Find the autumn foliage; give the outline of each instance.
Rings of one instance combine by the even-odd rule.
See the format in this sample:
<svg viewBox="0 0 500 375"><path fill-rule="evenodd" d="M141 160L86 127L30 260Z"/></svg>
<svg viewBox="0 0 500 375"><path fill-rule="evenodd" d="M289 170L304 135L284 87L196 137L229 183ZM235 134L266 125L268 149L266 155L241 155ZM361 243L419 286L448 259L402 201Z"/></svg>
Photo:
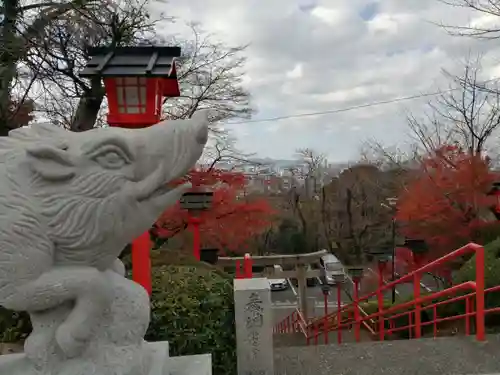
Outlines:
<svg viewBox="0 0 500 375"><path fill-rule="evenodd" d="M482 228L493 224L484 214L496 203L496 199L491 196L487 195L497 177L490 169L488 160L480 155L472 155L454 146L446 146L437 150L431 155L424 159L416 176L401 194L398 201L398 210L396 218L402 232L406 237L426 240L432 251L431 257L436 258L470 241L475 241Z"/></svg>
<svg viewBox="0 0 500 375"><path fill-rule="evenodd" d="M228 172L216 169L208 171L201 170L191 171L186 179L191 181L194 189L199 186L209 187L214 191L213 201L211 209L201 213L200 233L202 246L207 247L218 247L221 251L228 250L236 252L245 251L245 245L248 240L259 234L271 225L274 212L266 199L254 199L247 197L243 194L246 186L246 179L242 173ZM188 225L188 212L180 208L180 203L166 210L155 225L157 229L157 233L160 238L169 238L187 229Z"/></svg>

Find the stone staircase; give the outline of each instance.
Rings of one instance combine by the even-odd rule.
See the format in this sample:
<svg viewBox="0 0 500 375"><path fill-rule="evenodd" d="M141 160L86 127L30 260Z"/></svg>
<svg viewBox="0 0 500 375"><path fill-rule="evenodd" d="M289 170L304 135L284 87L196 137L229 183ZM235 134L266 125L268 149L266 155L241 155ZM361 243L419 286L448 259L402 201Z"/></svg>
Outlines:
<svg viewBox="0 0 500 375"><path fill-rule="evenodd" d="M273 346L276 348L284 347L288 347L305 346L306 342L305 336L301 333L278 333L273 335Z"/></svg>
<svg viewBox="0 0 500 375"><path fill-rule="evenodd" d="M500 335L489 335L486 342L477 342L474 337L467 337L461 336L414 340L375 342L348 343L340 345L294 346L283 347L279 345L279 341L286 341L283 335L277 335L277 344L275 348L275 375L425 375L460 375L500 373Z"/></svg>
<svg viewBox="0 0 500 375"><path fill-rule="evenodd" d="M305 336L301 333L275 333L273 336L273 344L275 348L283 347L306 346L307 344ZM342 330L342 343L356 343L355 335L353 330ZM361 341L365 342L368 341L373 341L372 335L362 328L360 332L361 337ZM333 344L337 344L337 331L332 331L328 333L328 343ZM319 335L317 345L324 345L324 335ZM315 345L314 339L310 339L310 345Z"/></svg>

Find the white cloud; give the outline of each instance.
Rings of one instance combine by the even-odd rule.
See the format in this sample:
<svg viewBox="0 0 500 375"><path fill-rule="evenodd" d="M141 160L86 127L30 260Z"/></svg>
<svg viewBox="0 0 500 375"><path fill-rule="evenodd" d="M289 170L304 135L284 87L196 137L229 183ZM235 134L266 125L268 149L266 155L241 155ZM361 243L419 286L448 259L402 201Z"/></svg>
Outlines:
<svg viewBox="0 0 500 375"><path fill-rule="evenodd" d="M360 86L349 89L336 91L329 93L324 94L316 95L317 100L321 102L345 102L358 99L363 99L369 96L370 91L368 86Z"/></svg>
<svg viewBox="0 0 500 375"><path fill-rule="evenodd" d="M401 29L411 27L411 23L414 22L414 17L409 14L401 14L381 13L376 15L372 20L368 21L368 25L369 31L374 33L381 32L385 32L391 34L395 34L401 31Z"/></svg>
<svg viewBox="0 0 500 375"><path fill-rule="evenodd" d="M300 63L299 63L295 65L294 68L286 73L287 78L292 79L297 79L302 77L303 75L303 65Z"/></svg>
<svg viewBox="0 0 500 375"><path fill-rule="evenodd" d="M482 52L485 77L498 77L500 73L500 48L495 41L487 42L451 36L436 24L461 25L485 25L493 22L487 17L481 18L466 9L450 7L436 0L275 0L263 4L262 0L169 0L168 14L179 17L180 22L165 27L166 32L189 32L180 21L200 21L206 30L216 33L222 40L232 44L250 44L247 53L248 60L245 84L252 93L252 99L259 112L254 119L320 111L327 111L438 90L448 86L441 73L444 68L453 73L460 72L462 59ZM421 113L427 98L320 116L314 116L270 122L241 124L232 126L241 146L247 151L275 157L290 157L297 147L313 147L329 154L333 160L348 159L357 154L358 147L366 138L375 137L389 143L406 141L405 111ZM371 2L378 2L369 18L363 12Z"/></svg>
<svg viewBox="0 0 500 375"><path fill-rule="evenodd" d="M318 19L331 26L335 26L340 24L345 18L345 14L340 9L328 8L319 6L312 9L311 15L318 18Z"/></svg>
<svg viewBox="0 0 500 375"><path fill-rule="evenodd" d="M483 29L492 28L493 28L498 25L498 17L493 15L487 14L485 14L480 16L473 18L470 24L470 27Z"/></svg>

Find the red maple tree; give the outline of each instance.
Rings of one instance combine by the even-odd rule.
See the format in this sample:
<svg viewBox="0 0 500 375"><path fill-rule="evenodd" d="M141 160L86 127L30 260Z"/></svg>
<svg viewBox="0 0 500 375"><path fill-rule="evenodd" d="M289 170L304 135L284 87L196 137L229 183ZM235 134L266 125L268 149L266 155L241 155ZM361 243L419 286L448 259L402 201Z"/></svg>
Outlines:
<svg viewBox="0 0 500 375"><path fill-rule="evenodd" d="M407 237L425 240L432 250L428 256L431 260L439 257L470 241L476 241L481 229L494 223L484 215L497 202L494 197L487 195L497 177L490 169L488 160L480 155L467 153L455 146L444 146L437 150L422 161L420 169L414 178L398 198L398 209L396 218L400 225L402 233Z"/></svg>
<svg viewBox="0 0 500 375"><path fill-rule="evenodd" d="M245 195L246 178L243 173L229 172L217 169L191 171L185 179L191 181L194 190L198 186L210 187L214 191L212 206L209 210L202 212L199 216L201 220L200 230L201 242L204 247L218 247L221 251L228 250L235 252L244 252L246 242L266 229L272 224L274 212L267 200L260 198L252 198ZM168 238L172 237L188 228L188 212L180 207L179 202L176 205L166 210L155 224L156 234L161 238Z"/></svg>

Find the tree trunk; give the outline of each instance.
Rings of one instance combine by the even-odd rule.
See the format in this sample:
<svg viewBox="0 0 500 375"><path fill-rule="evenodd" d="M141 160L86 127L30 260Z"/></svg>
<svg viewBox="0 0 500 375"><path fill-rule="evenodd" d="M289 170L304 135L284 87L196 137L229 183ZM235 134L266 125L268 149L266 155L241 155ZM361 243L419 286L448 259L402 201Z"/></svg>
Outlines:
<svg viewBox="0 0 500 375"><path fill-rule="evenodd" d="M16 22L19 15L19 5L18 0L4 0L3 23L0 29L0 136L7 136L10 129L9 123L10 121L10 108L11 90L12 82L16 73L17 54L15 46L17 41L16 34Z"/></svg>
<svg viewBox="0 0 500 375"><path fill-rule="evenodd" d="M100 77L94 77L91 82L91 86L90 90L86 91L82 97L81 97L71 125L70 130L77 132L87 131L94 128L101 105L105 95L105 91L102 85Z"/></svg>

